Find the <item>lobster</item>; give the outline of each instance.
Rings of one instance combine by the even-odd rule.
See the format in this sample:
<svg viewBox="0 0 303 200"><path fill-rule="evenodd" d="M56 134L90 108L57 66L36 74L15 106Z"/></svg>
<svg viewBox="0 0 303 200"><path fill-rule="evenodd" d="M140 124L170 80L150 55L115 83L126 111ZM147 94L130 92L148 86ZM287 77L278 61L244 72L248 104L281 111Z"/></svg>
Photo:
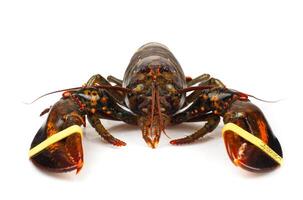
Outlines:
<svg viewBox="0 0 303 200"><path fill-rule="evenodd" d="M56 172L65 172L75 170L79 172L83 165L82 131L80 126L86 126L86 119L101 137L110 144L117 146L126 146L125 142L112 136L103 125L100 119L117 120L140 127L143 139L152 148L156 148L162 133L166 134L166 127L186 122L205 122L204 126L192 134L183 138L171 140L169 144L178 145L191 143L201 138L215 129L222 118L225 125L222 132L224 141L228 155L235 165L253 172L263 172L273 170L282 163L282 151L280 143L274 135L262 111L249 100L250 95L228 88L219 80L204 74L193 79L185 76L181 66L168 48L160 43L148 43L139 48L130 61L122 80L112 76L105 78L98 74L91 77L86 84L80 87L66 89L53 92L45 95L63 91L62 98L49 109L44 110L41 115L49 113L46 121L35 135L30 148L30 158L33 163L44 169Z"/></svg>

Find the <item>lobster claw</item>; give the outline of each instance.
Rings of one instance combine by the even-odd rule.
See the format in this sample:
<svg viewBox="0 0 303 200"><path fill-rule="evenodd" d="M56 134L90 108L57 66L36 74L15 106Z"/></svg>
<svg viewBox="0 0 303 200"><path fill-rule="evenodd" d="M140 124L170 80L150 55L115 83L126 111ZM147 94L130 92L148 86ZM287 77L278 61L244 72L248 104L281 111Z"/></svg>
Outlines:
<svg viewBox="0 0 303 200"><path fill-rule="evenodd" d="M54 105L51 110L47 120L45 124L41 127L35 136L32 142L31 147L29 154L30 158L34 164L41 168L51 171L58 172L65 172L74 170L78 173L81 169L83 165L82 131L79 125L83 125L83 119L74 104L70 99L62 99Z"/></svg>
<svg viewBox="0 0 303 200"><path fill-rule="evenodd" d="M282 149L278 139L274 135L261 110L256 106L248 101L235 101L231 106L224 116L224 120L225 126L222 132L227 152L230 158L235 165L247 170L255 172L265 172L274 169L282 163Z"/></svg>

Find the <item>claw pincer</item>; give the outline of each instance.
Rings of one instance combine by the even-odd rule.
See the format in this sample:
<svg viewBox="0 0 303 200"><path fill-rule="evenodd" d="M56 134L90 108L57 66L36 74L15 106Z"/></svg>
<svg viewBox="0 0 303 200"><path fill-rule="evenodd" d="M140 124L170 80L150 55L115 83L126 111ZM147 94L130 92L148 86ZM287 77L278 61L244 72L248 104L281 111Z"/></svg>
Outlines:
<svg viewBox="0 0 303 200"><path fill-rule="evenodd" d="M79 108L77 104L70 98L63 98L52 107L49 114L45 124L40 128L33 140L31 146L30 157L34 164L38 166L46 169L51 171L60 172L64 172L73 170L77 170L77 172L82 168L83 162L82 134L81 129L77 131L74 129L69 129L71 134L64 138L56 142L51 142L38 151L35 151L35 147L45 141L52 138L58 134L62 134L62 131L74 125L80 126L84 124L84 117ZM74 133L80 133L78 134L72 134Z"/></svg>
<svg viewBox="0 0 303 200"><path fill-rule="evenodd" d="M280 143L273 133L264 115L260 109L249 101L235 101L224 115L224 123L226 123L223 133L223 137L228 155L235 165L239 166L250 171L267 171L280 165L282 161L282 149Z"/></svg>

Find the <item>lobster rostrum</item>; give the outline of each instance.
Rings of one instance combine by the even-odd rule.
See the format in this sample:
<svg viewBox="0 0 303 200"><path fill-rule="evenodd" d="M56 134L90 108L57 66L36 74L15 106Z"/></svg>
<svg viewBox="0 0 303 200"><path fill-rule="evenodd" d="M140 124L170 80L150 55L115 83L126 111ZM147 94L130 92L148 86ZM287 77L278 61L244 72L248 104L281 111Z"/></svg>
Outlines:
<svg viewBox="0 0 303 200"><path fill-rule="evenodd" d="M261 110L249 100L250 95L228 88L219 80L204 74L193 79L185 76L180 64L166 46L158 43L149 43L142 46L133 56L126 70L123 80L110 76L106 79L100 75L93 75L84 86L56 91L63 92L62 98L49 109L44 110L41 114L49 113L46 121L38 131L32 142L30 152L30 158L38 167L57 172L64 172L74 170L79 171L83 165L82 132L79 126L86 126L86 119L101 137L108 142L116 146L124 146L126 143L112 136L104 127L100 119L105 119L122 121L128 124L139 126L144 140L152 148L156 148L162 133L166 134L165 127L186 122L205 122L204 126L192 134L183 138L171 140L169 144L176 145L191 143L211 132L218 126L221 118L225 124L223 131L223 137L228 155L234 164L250 171L257 172L269 171L279 166L282 160L282 150L278 140L273 133Z"/></svg>

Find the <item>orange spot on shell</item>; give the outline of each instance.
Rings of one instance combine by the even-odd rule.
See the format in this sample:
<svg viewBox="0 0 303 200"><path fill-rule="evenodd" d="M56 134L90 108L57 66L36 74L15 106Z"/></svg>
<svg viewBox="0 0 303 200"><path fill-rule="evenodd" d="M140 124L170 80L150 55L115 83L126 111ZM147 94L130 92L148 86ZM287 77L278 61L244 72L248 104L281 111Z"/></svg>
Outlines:
<svg viewBox="0 0 303 200"><path fill-rule="evenodd" d="M71 93L67 91L65 92L61 95L65 98L67 98L71 96Z"/></svg>
<svg viewBox="0 0 303 200"><path fill-rule="evenodd" d="M211 99L211 101L218 101L219 100L218 96L213 96Z"/></svg>
<svg viewBox="0 0 303 200"><path fill-rule="evenodd" d="M239 160L238 159L234 159L233 161L236 166L239 166Z"/></svg>
<svg viewBox="0 0 303 200"><path fill-rule="evenodd" d="M103 97L99 100L103 103L106 103L107 102L107 98L105 97Z"/></svg>
<svg viewBox="0 0 303 200"><path fill-rule="evenodd" d="M266 125L264 121L262 120L258 120L257 123L259 128L261 140L265 143L267 144L268 142L268 138Z"/></svg>
<svg viewBox="0 0 303 200"><path fill-rule="evenodd" d="M239 99L244 101L247 100L248 100L248 95L244 93L240 92L238 92L239 98Z"/></svg>

